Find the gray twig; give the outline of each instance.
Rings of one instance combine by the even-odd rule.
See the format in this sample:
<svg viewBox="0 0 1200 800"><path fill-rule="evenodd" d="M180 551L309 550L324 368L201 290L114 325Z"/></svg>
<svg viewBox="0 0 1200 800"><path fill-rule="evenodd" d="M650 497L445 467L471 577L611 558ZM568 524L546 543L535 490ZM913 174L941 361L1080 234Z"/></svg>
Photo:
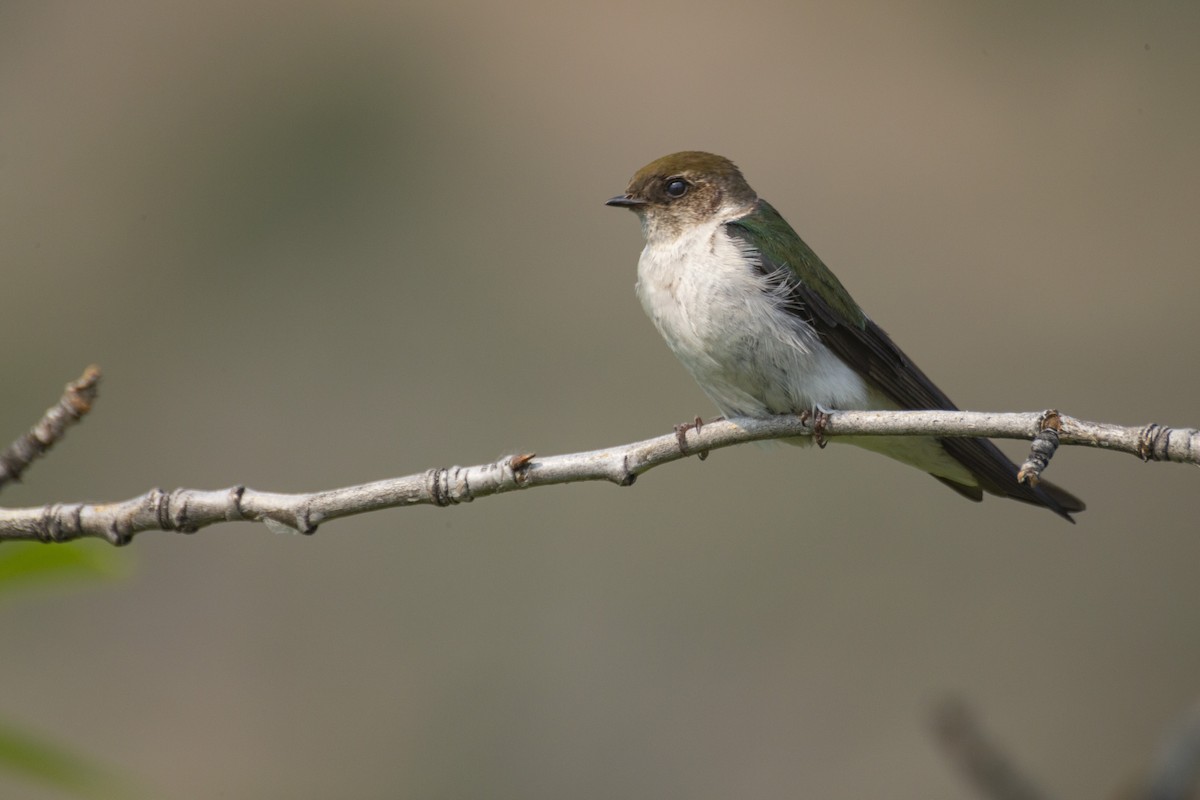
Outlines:
<svg viewBox="0 0 1200 800"><path fill-rule="evenodd" d="M59 401L47 410L39 422L0 453L0 488L10 482L18 482L26 469L64 436L66 430L89 412L96 398L101 374L99 367L92 365L87 368L79 379L67 384Z"/></svg>
<svg viewBox="0 0 1200 800"><path fill-rule="evenodd" d="M437 468L403 477L306 494L286 494L262 492L239 486L214 491L179 489L166 493L158 488L123 502L100 504L55 504L36 508L0 509L0 540L59 542L94 536L118 545L127 543L138 532L154 530L190 533L211 524L232 521L260 521L275 529L311 534L324 521L385 508L424 504L446 506L519 489L584 481L608 481L624 487L633 484L638 476L660 464L750 441L811 436L812 428L800 415L782 415L765 419L741 418L714 421L685 432L687 448L682 448L676 433L594 451L537 458L528 453L477 466ZM834 411L825 416L824 437L880 435L1033 439L1043 430L1048 412L998 413L956 411ZM1144 459L1200 464L1200 431L1152 426L1135 428L1083 421L1058 413L1059 444L1091 446L1129 453Z"/></svg>

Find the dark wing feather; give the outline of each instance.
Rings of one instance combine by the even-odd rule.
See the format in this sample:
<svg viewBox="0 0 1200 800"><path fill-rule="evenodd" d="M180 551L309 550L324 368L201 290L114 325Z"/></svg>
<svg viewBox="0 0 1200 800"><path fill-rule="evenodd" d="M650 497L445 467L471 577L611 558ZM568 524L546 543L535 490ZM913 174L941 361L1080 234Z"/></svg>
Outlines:
<svg viewBox="0 0 1200 800"><path fill-rule="evenodd" d="M902 409L956 410L956 406L906 355L883 330L864 314L838 280L778 213L762 199L754 213L728 224L729 231L758 252L762 271L773 283L773 289L787 293L788 308L814 327L826 345ZM1071 521L1069 512L1084 510L1082 501L1046 481L1033 488L1017 482L1017 466L987 439L947 438L940 441L947 451L976 477L984 491L1046 507ZM974 500L982 499L980 490L938 478L955 490Z"/></svg>

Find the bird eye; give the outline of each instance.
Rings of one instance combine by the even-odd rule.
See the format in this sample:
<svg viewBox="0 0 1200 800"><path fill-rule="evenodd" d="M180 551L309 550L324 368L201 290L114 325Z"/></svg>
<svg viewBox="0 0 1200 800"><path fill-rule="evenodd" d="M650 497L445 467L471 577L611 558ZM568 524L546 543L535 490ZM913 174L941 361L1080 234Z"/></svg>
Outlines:
<svg viewBox="0 0 1200 800"><path fill-rule="evenodd" d="M682 179L675 178L668 181L665 186L665 191L668 196L672 198L681 198L687 191L688 187L688 183Z"/></svg>

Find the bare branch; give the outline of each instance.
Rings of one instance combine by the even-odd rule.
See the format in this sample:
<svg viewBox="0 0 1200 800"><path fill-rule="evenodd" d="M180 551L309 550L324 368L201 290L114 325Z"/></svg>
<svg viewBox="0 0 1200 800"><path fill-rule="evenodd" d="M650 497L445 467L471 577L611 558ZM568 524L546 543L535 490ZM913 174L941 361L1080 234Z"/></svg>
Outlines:
<svg viewBox="0 0 1200 800"><path fill-rule="evenodd" d="M604 480L623 486L630 486L639 475L661 464L746 442L813 435L812 424L805 415L783 415L763 419L739 418L710 422L683 432L594 451L538 458L526 453L481 466L434 468L417 474L304 495L261 492L239 486L214 491L178 489L168 493L158 489L122 502L97 505L74 503L22 509L0 509L0 540L62 542L84 537L100 537L115 545L127 544L136 533L150 530L192 532L212 524L231 521L260 521L274 529L313 534L321 523L337 518L387 508L422 504L448 506L514 490L554 484ZM1082 421L1056 412L994 413L954 411L836 411L822 416L824 437L874 435L1035 439L1052 413L1057 420L1059 444L1089 446L1129 453L1143 459L1200 464L1200 431L1152 425L1136 428Z"/></svg>
<svg viewBox="0 0 1200 800"><path fill-rule="evenodd" d="M980 727L974 715L963 701L949 698L935 709L933 724L936 736L948 757L970 782L981 796L990 800L1045 800L1046 795L1030 780L1018 770L1001 747L987 737Z"/></svg>
<svg viewBox="0 0 1200 800"><path fill-rule="evenodd" d="M1138 795L1149 800L1194 800L1200 787L1200 705L1196 705L1162 743L1145 788Z"/></svg>
<svg viewBox="0 0 1200 800"><path fill-rule="evenodd" d="M87 368L79 379L66 385L63 395L57 403L46 411L41 420L0 454L0 488L10 482L16 482L33 461L41 456L63 437L68 427L82 419L90 410L96 398L101 374L99 367L92 365Z"/></svg>
<svg viewBox="0 0 1200 800"><path fill-rule="evenodd" d="M1046 794L1018 769L1004 748L985 733L970 707L962 699L950 697L937 704L932 715L934 733L946 756L985 800L1045 800ZM1131 800L1195 800L1200 788L1200 705L1194 706L1163 741L1148 773L1114 795Z"/></svg>

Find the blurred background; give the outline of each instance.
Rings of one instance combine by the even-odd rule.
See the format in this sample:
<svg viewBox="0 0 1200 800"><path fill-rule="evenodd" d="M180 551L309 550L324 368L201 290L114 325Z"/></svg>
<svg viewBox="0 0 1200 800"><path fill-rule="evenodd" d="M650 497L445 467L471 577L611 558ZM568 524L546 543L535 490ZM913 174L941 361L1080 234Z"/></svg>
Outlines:
<svg viewBox="0 0 1200 800"><path fill-rule="evenodd" d="M641 237L633 215L603 206L644 162L682 148L728 154L837 273L863 306L963 408L1043 410L1123 424L1200 425L1194 369L1200 245L1200 5L1177 3L567 3L259 2L0 4L0 254L5 338L0 440L12 441L93 361L106 375L94 414L0 500L6 506L127 499L154 486L309 491L529 451L563 453L646 438L712 408L645 319L632 290ZM1061 450L1047 475L1089 502L1077 526L1016 502L969 503L920 473L860 450L741 446L652 471L629 490L591 483L520 493L448 509L393 510L329 524L309 539L236 523L185 535L147 532L111 555L120 578L6 593L0 619L5 681L0 720L116 770L150 796L175 798L474 797L968 797L929 733L929 708L949 691L966 698L1043 787L1064 797L1104 797L1144 769L1163 733L1200 694L1200 546L1196 469L1082 449ZM57 797L55 790L4 774L4 797Z"/></svg>

